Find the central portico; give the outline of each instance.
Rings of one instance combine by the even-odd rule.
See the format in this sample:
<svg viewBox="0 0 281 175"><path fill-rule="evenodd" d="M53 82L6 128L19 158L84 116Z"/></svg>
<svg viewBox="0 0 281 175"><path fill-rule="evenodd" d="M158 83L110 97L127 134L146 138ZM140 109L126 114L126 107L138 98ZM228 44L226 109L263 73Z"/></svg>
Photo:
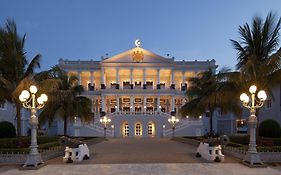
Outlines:
<svg viewBox="0 0 281 175"><path fill-rule="evenodd" d="M163 57L144 49L140 47L140 41L135 41L136 47L127 51L111 57L106 57L99 61L71 61L60 59L59 66L70 74L76 74L79 78L79 83L84 86L86 90L83 95L87 96L93 100L93 110L96 118L106 116L110 117L112 121L112 135L117 136L161 136L165 135L165 130L170 128L167 119L171 114L178 116L178 111L185 101L185 93L189 86L188 78L197 76L198 72L204 71L211 67L215 72L216 66L214 60L200 61L175 61L175 58ZM87 133L81 133L82 128L80 128L80 136Z"/></svg>

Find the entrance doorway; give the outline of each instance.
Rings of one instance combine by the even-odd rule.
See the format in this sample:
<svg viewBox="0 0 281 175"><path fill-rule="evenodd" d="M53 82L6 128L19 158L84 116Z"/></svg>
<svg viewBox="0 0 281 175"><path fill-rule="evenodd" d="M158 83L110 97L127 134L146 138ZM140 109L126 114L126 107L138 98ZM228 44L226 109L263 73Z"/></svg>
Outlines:
<svg viewBox="0 0 281 175"><path fill-rule="evenodd" d="M155 136L155 126L154 122L149 122L148 125L148 136L153 137Z"/></svg>
<svg viewBox="0 0 281 175"><path fill-rule="evenodd" d="M125 122L123 122L122 127L122 136L128 137L129 135L129 125L127 121Z"/></svg>
<svg viewBox="0 0 281 175"><path fill-rule="evenodd" d="M140 122L137 122L135 125L135 136L142 136L142 126Z"/></svg>

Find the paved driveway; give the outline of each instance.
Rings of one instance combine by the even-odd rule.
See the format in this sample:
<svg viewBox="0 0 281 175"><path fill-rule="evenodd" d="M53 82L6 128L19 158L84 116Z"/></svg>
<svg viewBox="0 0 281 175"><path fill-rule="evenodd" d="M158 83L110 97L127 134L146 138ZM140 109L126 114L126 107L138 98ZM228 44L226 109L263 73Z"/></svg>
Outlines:
<svg viewBox="0 0 281 175"><path fill-rule="evenodd" d="M96 164L107 164L140 163L207 163L204 159L195 157L196 151L196 147L186 144L174 141L167 138L123 138L119 139L110 139L107 141L101 142L90 147L91 155L90 160L83 161L82 164L87 164L91 163ZM62 158L60 157L49 161L50 165L54 163L58 164L62 163ZM226 162L237 162L235 158L226 157Z"/></svg>
<svg viewBox="0 0 281 175"><path fill-rule="evenodd" d="M0 174L3 175L38 175L69 175L88 175L92 174L113 175L162 175L218 175L216 174L233 175L239 174L248 175L280 175L281 173L279 166L277 167L257 168L257 169L247 167L239 163L234 158L226 157L226 163L206 163L206 161L201 158L195 158L196 149L195 147L165 138L157 139L152 139L146 138L144 139L111 139L107 141L96 144L90 147L91 153L91 159L83 161L80 163L64 164L61 157L48 161L48 165L38 170L21 171L17 169L19 167L0 166Z"/></svg>

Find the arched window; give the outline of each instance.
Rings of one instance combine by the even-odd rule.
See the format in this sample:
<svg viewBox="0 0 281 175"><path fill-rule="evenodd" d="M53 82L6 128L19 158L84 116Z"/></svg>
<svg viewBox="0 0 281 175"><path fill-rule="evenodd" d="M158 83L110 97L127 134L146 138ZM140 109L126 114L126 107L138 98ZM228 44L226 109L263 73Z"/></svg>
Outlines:
<svg viewBox="0 0 281 175"><path fill-rule="evenodd" d="M129 136L129 125L127 121L126 121L122 123L122 136L126 136L125 137Z"/></svg>
<svg viewBox="0 0 281 175"><path fill-rule="evenodd" d="M137 122L135 125L135 135L137 136L141 136L142 134L142 126L140 122Z"/></svg>

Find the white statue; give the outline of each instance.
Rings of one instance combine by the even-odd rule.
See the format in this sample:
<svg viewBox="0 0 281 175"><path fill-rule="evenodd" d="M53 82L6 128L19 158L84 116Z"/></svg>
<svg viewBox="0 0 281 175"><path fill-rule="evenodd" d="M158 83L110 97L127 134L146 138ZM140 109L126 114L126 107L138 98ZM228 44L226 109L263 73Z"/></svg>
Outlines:
<svg viewBox="0 0 281 175"><path fill-rule="evenodd" d="M210 146L209 143L204 143L202 141L197 149L197 153L196 155L197 157L201 157L201 156L205 159L209 161L223 162L224 160L224 156L221 151L222 150L221 145L214 146Z"/></svg>
<svg viewBox="0 0 281 175"><path fill-rule="evenodd" d="M63 161L67 163L72 163L73 161L75 162L79 162L83 160L89 159L90 158L90 154L87 144L79 144L77 148L70 148L67 146L66 145L65 152L65 156L63 157Z"/></svg>

